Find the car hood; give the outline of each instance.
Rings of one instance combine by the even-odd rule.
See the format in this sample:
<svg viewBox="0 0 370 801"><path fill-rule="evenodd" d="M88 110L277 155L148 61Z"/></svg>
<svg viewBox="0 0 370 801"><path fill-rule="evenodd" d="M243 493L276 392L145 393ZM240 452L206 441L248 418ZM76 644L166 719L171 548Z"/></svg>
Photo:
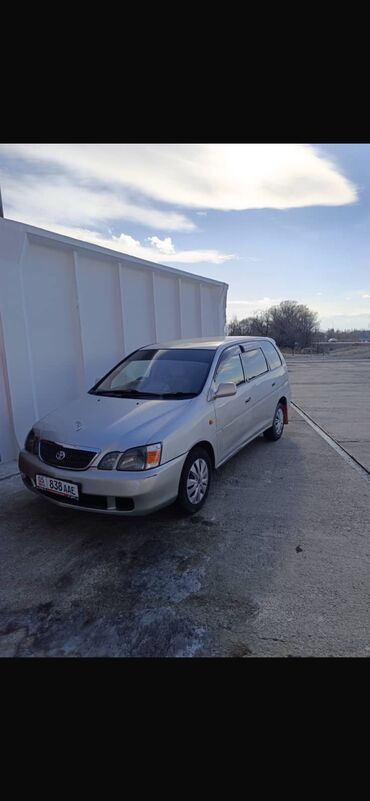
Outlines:
<svg viewBox="0 0 370 801"><path fill-rule="evenodd" d="M193 399L175 400L159 400L106 397L86 394L43 417L33 428L38 436L66 445L100 449L119 450L160 441L184 413L184 407L191 403Z"/></svg>

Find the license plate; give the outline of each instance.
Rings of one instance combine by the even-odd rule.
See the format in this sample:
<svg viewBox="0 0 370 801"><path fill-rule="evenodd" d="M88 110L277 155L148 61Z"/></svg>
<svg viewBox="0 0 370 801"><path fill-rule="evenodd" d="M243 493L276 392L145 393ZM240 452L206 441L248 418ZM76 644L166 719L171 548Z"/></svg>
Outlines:
<svg viewBox="0 0 370 801"><path fill-rule="evenodd" d="M63 480L55 479L42 475L36 475L36 485L38 488L52 492L58 495L78 500L79 496L79 492L78 485Z"/></svg>

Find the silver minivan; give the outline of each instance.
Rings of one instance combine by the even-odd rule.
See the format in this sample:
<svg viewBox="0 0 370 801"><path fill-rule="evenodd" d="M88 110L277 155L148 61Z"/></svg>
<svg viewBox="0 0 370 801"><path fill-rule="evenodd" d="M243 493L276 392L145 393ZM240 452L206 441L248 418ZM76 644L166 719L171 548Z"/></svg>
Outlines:
<svg viewBox="0 0 370 801"><path fill-rule="evenodd" d="M19 457L19 467L25 487L55 503L80 509L127 515L148 514L177 500L184 511L190 514L198 511L207 499L212 473L252 440L263 433L268 440L279 440L287 423L290 392L286 362L273 339L259 337L205 338L148 345L127 356L85 394L49 414L32 426Z"/></svg>

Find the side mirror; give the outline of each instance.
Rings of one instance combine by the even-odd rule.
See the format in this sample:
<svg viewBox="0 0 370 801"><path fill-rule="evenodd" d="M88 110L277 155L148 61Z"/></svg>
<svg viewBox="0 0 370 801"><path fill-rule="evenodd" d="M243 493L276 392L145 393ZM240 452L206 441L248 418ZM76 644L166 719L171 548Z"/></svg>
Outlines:
<svg viewBox="0 0 370 801"><path fill-rule="evenodd" d="M237 390L235 383L231 382L223 382L225 383L220 383L216 390L214 394L214 399L232 396L236 394Z"/></svg>

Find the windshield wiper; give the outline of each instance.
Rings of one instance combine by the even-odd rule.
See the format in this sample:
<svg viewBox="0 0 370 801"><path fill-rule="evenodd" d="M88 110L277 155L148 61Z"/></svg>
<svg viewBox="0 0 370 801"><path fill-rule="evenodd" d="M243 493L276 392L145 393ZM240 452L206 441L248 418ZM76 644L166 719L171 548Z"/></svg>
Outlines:
<svg viewBox="0 0 370 801"><path fill-rule="evenodd" d="M142 397L161 398L162 396L155 393L142 392L138 390L130 389L132 390L98 390L90 391L90 394L106 396L111 397Z"/></svg>
<svg viewBox="0 0 370 801"><path fill-rule="evenodd" d="M176 392L172 393L163 393L162 398L168 398L172 399L181 398L192 398L197 396L197 393L193 392Z"/></svg>
<svg viewBox="0 0 370 801"><path fill-rule="evenodd" d="M131 389L129 390L90 390L90 394L112 397L120 397L124 398L135 397L158 399L192 398L197 396L197 393L193 392L156 393L145 392L135 389Z"/></svg>

